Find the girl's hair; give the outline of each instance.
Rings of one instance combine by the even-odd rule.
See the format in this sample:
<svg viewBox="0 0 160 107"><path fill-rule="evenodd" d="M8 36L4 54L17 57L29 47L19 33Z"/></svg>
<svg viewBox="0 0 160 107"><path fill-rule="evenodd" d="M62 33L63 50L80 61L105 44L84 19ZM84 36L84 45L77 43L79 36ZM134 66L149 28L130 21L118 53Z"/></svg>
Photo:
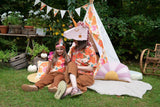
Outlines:
<svg viewBox="0 0 160 107"><path fill-rule="evenodd" d="M69 61L69 56L67 55L66 50L67 49L63 48L63 54L62 55L65 59L65 65L67 65ZM52 66L56 63L58 59L58 55L56 51L55 51L53 56L54 56L52 59ZM60 43L58 42L55 44L58 45ZM65 46L65 44L63 43L64 48Z"/></svg>
<svg viewBox="0 0 160 107"><path fill-rule="evenodd" d="M88 44L88 41L86 40L82 41L76 41L78 42L78 46L76 45L75 49L78 50L85 49Z"/></svg>

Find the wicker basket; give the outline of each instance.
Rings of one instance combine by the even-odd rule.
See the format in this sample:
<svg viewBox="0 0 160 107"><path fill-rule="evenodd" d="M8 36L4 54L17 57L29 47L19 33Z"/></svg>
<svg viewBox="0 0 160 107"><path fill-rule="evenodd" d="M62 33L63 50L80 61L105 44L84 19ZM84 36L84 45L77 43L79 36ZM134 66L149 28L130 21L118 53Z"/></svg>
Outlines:
<svg viewBox="0 0 160 107"><path fill-rule="evenodd" d="M22 32L22 25L9 25L9 32L7 33L12 34L21 34Z"/></svg>

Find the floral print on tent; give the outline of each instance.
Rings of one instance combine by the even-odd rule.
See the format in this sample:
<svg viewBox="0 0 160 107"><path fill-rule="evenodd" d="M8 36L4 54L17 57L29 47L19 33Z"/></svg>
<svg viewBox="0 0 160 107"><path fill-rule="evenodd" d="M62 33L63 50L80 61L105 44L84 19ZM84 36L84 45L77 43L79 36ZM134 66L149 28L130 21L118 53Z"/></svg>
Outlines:
<svg viewBox="0 0 160 107"><path fill-rule="evenodd" d="M106 52L105 52L103 44L101 35L100 35L97 23L96 17L93 10L92 5L89 5L88 13L86 19L83 19L86 21L84 23L89 26L90 31L92 35L92 36L97 43L102 49L102 54L101 54L99 59L97 68L94 74L95 76L97 73L97 72L103 64L108 63L108 60L106 56Z"/></svg>

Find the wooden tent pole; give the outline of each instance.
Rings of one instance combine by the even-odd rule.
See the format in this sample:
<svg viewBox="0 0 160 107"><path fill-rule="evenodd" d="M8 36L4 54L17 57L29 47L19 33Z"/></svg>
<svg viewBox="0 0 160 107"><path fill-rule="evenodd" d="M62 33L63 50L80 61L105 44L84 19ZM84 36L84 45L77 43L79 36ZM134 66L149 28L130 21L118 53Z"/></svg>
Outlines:
<svg viewBox="0 0 160 107"><path fill-rule="evenodd" d="M71 15L71 18L73 22L75 27L77 27L77 23L76 22Z"/></svg>
<svg viewBox="0 0 160 107"><path fill-rule="evenodd" d="M75 27L77 27L77 23L76 22L73 18L70 12L68 10L69 15L72 20L73 23Z"/></svg>

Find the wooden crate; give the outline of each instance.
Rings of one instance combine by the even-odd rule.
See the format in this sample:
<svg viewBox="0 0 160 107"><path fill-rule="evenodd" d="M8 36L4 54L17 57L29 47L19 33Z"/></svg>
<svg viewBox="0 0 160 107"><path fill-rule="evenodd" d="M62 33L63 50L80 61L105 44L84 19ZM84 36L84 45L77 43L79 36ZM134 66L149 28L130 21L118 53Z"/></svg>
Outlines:
<svg viewBox="0 0 160 107"><path fill-rule="evenodd" d="M19 55L14 57L10 59L10 64L13 68L18 69L24 68L28 66L28 62L26 56L26 54L24 53L20 54Z"/></svg>
<svg viewBox="0 0 160 107"><path fill-rule="evenodd" d="M22 34L29 35L35 35L36 34L36 30L34 29L25 29L25 27L22 31Z"/></svg>

